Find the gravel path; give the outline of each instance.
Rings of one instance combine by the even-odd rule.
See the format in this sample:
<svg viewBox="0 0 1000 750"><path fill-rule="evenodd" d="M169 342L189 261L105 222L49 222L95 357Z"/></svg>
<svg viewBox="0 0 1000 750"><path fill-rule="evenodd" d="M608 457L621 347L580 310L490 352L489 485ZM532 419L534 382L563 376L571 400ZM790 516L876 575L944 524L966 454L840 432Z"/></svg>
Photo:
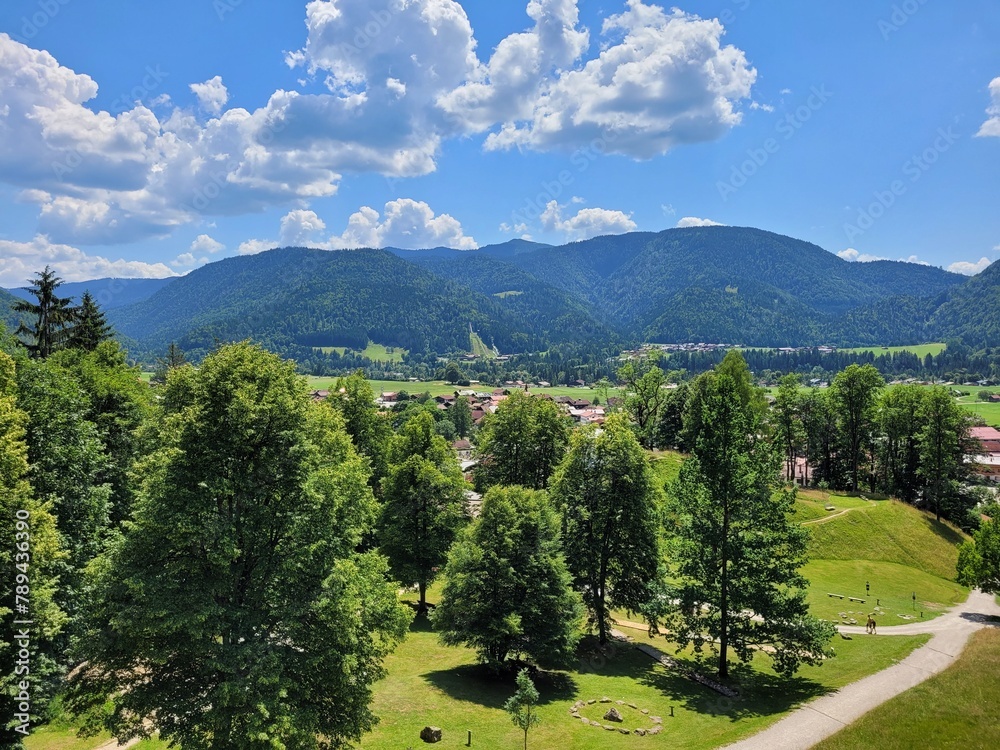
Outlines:
<svg viewBox="0 0 1000 750"><path fill-rule="evenodd" d="M945 669L960 655L973 632L989 624L988 617L1000 615L1000 610L993 597L974 590L965 602L944 615L928 622L916 622L903 625L879 627L877 636L932 634L931 640L897 664L802 706L771 727L751 737L728 746L732 750L805 750L831 735L877 706ZM841 626L839 632L867 637L863 627Z"/></svg>

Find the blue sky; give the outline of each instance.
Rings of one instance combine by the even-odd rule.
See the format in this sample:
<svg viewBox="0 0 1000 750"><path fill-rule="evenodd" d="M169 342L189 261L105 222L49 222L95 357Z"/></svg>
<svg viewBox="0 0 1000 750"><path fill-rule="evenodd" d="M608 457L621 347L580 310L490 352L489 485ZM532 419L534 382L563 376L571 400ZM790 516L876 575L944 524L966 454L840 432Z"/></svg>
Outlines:
<svg viewBox="0 0 1000 750"><path fill-rule="evenodd" d="M554 244L601 234L710 222L758 227L810 241L849 260L910 259L972 274L1000 256L1000 5L990 0L877 2L691 1L674 8L640 0L528 0L498 3L446 0L321 0L307 4L253 0L179 0L166 4L126 0L5 0L0 15L0 286L16 286L48 262L67 279L180 274L219 258L292 243L331 248L371 245L476 247L522 236Z"/></svg>

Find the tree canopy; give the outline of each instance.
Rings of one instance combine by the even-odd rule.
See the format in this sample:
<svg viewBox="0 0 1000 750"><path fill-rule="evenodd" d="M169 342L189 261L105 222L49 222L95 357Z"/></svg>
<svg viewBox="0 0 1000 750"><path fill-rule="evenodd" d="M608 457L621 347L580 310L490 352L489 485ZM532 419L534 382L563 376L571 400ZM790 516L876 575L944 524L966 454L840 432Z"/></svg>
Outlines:
<svg viewBox="0 0 1000 750"><path fill-rule="evenodd" d="M480 517L452 547L444 573L444 587L441 600L431 619L446 645L466 645L476 649L481 659L495 668L500 668L508 657L522 655L544 666L564 666L573 655L579 639L583 608L579 594L572 590L572 579L563 556L559 536L559 519L544 493L518 487L506 488L494 487L485 494Z"/></svg>
<svg viewBox="0 0 1000 750"><path fill-rule="evenodd" d="M553 476L551 495L562 516L564 545L568 564L603 644L607 642L610 606L637 612L650 596L649 584L656 576L660 563L660 510L661 496L645 453L623 415L612 414L601 428L589 424L573 432L566 456Z"/></svg>
<svg viewBox="0 0 1000 750"><path fill-rule="evenodd" d="M379 547L387 555L395 578L407 585L417 583L419 590L419 609L426 610L426 589L446 562L448 551L465 517L465 481L451 447L434 430L434 418L425 411L409 420L394 438L390 452L392 464L382 483L383 505L378 530Z"/></svg>
<svg viewBox="0 0 1000 750"><path fill-rule="evenodd" d="M495 485L511 486L518 485L535 489L545 488L553 471L562 459L565 452L570 430L567 418L551 400L530 396L520 391L516 391L499 405L495 413L484 418L478 437L479 450L482 455L480 467L477 471L477 484L483 488Z"/></svg>
<svg viewBox="0 0 1000 750"><path fill-rule="evenodd" d="M386 579L387 565L379 555L354 551L377 515L364 464L352 446L339 416L325 405L313 405L292 365L245 343L221 348L196 370L168 380L160 446L141 466L145 478L126 531L94 565L94 595L78 657L86 664L72 684L71 707L123 740L159 731L161 738L193 749L314 748L345 748L373 725L371 685L385 673L381 662L403 635L409 618Z"/></svg>
<svg viewBox="0 0 1000 750"><path fill-rule="evenodd" d="M685 461L678 478L669 489L671 591L654 600L646 611L653 625L664 620L679 645L693 644L698 652L707 646L718 650L718 673L727 678L729 649L747 662L755 651L767 646L778 673L792 674L802 662L813 664L822 661L833 627L809 616L805 599L807 584L799 569L806 561L807 531L790 520L794 494L778 490L780 459L770 441L758 439L758 419L752 403L742 400L738 383L727 373L703 375L699 399L692 407L691 419L697 421L692 457Z"/></svg>

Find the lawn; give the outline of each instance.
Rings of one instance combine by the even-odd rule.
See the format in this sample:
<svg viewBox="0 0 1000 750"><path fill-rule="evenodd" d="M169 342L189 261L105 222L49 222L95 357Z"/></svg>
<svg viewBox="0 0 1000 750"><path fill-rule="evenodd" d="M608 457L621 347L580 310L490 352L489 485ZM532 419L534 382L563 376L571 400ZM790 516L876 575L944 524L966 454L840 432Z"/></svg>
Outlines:
<svg viewBox="0 0 1000 750"><path fill-rule="evenodd" d="M982 417L989 425L1000 426L1000 403L985 402L978 400L977 395L980 390L987 390L993 393L1000 392L1000 388L979 388L965 387L955 390L963 390L968 394L957 399L957 403L965 409Z"/></svg>
<svg viewBox="0 0 1000 750"><path fill-rule="evenodd" d="M529 748L571 747L575 750L635 747L637 742L668 742L670 746L712 749L759 731L801 703L891 665L926 641L926 636L835 641L837 656L819 667L805 667L794 679L779 679L766 666L768 659L761 656L752 669L740 668L733 672L740 674L743 696L734 702L666 669L628 645L616 644L608 655L585 653L572 671L541 674L536 681L541 694L540 725L530 731ZM389 676L376 687L374 707L382 722L360 744L367 750L385 750L420 746L419 731L425 725L440 726L444 732L441 748L466 747L467 731L472 730L473 747L519 748L523 738L502 710L502 704L513 692L512 680L492 680L476 665L474 653L466 649L442 647L424 620L419 620L407 640L387 661ZM660 739L628 737L583 724L568 715L574 701L606 697L631 703L663 718L665 729ZM652 726L646 716L624 708L628 728ZM599 703L581 709L582 716L600 721L604 711ZM646 638L641 631L629 631L640 641ZM662 637L655 644L666 649Z"/></svg>
<svg viewBox="0 0 1000 750"><path fill-rule="evenodd" d="M360 355L373 361L382 362L401 362L407 350L397 347L387 347L381 344L370 342L366 348L360 352ZM347 350L347 347L315 347L319 351L328 354L335 351L342 356Z"/></svg>
<svg viewBox="0 0 1000 750"><path fill-rule="evenodd" d="M947 346L943 343L925 343L927 344L900 346L880 347L881 346L869 347L862 347L843 349L838 350L843 352L859 354L869 352L878 355L904 352L910 352L922 359L928 354L936 356L942 352Z"/></svg>
<svg viewBox="0 0 1000 750"><path fill-rule="evenodd" d="M94 750L112 741L112 737L108 733L103 733L95 737L79 738L76 733L77 729L64 721L60 720L32 730L24 742L26 750ZM165 750L169 744L158 739L140 741L132 750Z"/></svg>
<svg viewBox="0 0 1000 750"><path fill-rule="evenodd" d="M876 708L849 726L816 746L816 750L853 750L857 748L877 748L881 750L907 750L911 748L1000 748L1000 724L996 720L996 705L1000 690L1000 629L986 628L975 633L959 659L944 671Z"/></svg>
<svg viewBox="0 0 1000 750"><path fill-rule="evenodd" d="M958 584L904 565L866 560L833 560L817 559L808 563L801 571L811 584L807 598L812 615L844 624L851 624L849 619L857 619L863 625L867 617L878 605L886 613L877 619L880 625L901 625L911 620L931 619L966 599L969 590ZM846 597L864 599L864 603L852 602ZM831 593L845 596L843 600L827 595ZM870 583L870 593L866 592L865 583ZM915 605L911 597L915 592L917 597Z"/></svg>
<svg viewBox="0 0 1000 750"><path fill-rule="evenodd" d="M801 490L797 492L796 502L792 516L793 520L812 525L819 521L826 523L825 519L831 519L844 511L872 504L872 502L861 498L831 493L819 490ZM826 507L833 507L834 510L827 511Z"/></svg>
<svg viewBox="0 0 1000 750"><path fill-rule="evenodd" d="M811 525L810 558L832 560L865 560L894 563L914 568L946 580L954 580L956 576L957 545L967 537L949 524L938 522L931 516L897 501L879 501L868 508L858 509L824 523Z"/></svg>

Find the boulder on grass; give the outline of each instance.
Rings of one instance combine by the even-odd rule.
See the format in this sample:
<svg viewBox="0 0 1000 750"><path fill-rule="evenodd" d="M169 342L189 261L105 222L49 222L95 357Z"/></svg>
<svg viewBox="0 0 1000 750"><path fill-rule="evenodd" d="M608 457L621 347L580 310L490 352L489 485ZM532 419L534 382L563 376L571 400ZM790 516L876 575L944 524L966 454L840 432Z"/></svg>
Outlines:
<svg viewBox="0 0 1000 750"><path fill-rule="evenodd" d="M426 726L420 731L420 739L427 743L436 743L442 741L442 729L438 727Z"/></svg>
<svg viewBox="0 0 1000 750"><path fill-rule="evenodd" d="M607 711L603 718L608 721L616 722L619 723L623 722L623 717L617 708L613 707Z"/></svg>

